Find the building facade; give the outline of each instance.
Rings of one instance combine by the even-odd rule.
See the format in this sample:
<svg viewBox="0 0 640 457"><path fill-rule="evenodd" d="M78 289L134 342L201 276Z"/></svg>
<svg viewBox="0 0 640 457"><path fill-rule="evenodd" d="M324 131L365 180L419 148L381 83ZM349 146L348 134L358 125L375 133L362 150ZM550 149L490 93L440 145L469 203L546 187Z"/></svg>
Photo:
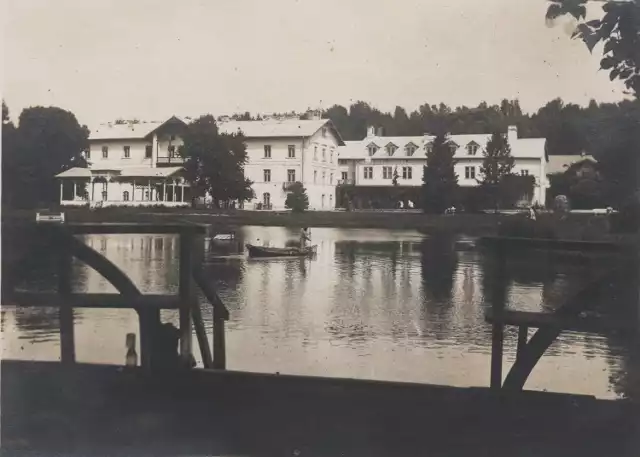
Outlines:
<svg viewBox="0 0 640 457"><path fill-rule="evenodd" d="M309 210L327 210L335 208L336 200L336 188L338 181L338 148L345 144L330 120L316 118L308 120L288 119L274 119L258 121L228 121L219 123L220 132L231 134L240 131L244 134L248 157L248 161L244 168L246 177L252 181L255 198L244 205L246 209L263 209L284 210L288 187L295 182L301 182L306 189L309 200Z"/></svg>
<svg viewBox="0 0 640 457"><path fill-rule="evenodd" d="M181 120L173 117L164 122L147 122L103 124L89 134L89 149L85 154L89 168L72 168L57 175L60 180L60 198L62 206L186 206L191 204L190 188L183 176L183 160L178 153L178 147L183 144L181 137L187 125Z"/></svg>
<svg viewBox="0 0 640 457"><path fill-rule="evenodd" d="M339 148L339 159L340 183L362 187L381 188L393 186L394 176L397 176L397 186L415 188L422 186L423 168L426 164L426 156L434 138L430 135L418 136L390 137L384 136L369 126L366 138L360 141L348 141L344 146ZM517 126L510 126L507 133L508 139L515 162L513 173L532 176L536 179L533 195L529 196L530 202L544 205L548 184L546 171L545 138L518 138ZM491 135L484 134L472 134L468 135L451 135L449 138L455 150L454 158L455 162L454 169L461 187L477 186L481 176L480 170L484 157L483 152Z"/></svg>
<svg viewBox="0 0 640 457"><path fill-rule="evenodd" d="M184 160L178 152L187 124L175 116L164 122L150 122L106 124L91 132L89 139L90 147L86 154L89 168L73 168L57 175L60 180L60 199L63 206L191 206L191 188L183 176ZM345 145L331 121L317 118L308 120L295 119L251 121L227 121L217 122L220 133L244 133L248 157L244 170L245 176L252 181L255 198L242 206L247 209L263 209L284 210L289 185L300 181L307 190L310 209L331 209L335 207L338 176L338 147Z"/></svg>

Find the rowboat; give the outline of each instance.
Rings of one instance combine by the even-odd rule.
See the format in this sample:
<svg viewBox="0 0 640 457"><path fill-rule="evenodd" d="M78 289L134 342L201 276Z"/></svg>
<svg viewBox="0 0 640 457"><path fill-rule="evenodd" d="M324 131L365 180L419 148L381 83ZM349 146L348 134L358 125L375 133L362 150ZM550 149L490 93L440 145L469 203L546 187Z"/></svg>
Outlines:
<svg viewBox="0 0 640 457"><path fill-rule="evenodd" d="M250 257L299 257L310 256L316 253L317 249L317 245L309 246L303 249L296 247L287 247L285 248L257 246L248 244L246 246Z"/></svg>

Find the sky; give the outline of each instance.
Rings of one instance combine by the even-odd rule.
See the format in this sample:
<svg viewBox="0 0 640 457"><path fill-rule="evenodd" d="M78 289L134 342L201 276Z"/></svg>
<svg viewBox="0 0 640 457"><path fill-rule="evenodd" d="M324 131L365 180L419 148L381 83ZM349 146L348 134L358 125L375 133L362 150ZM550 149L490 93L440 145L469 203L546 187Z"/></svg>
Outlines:
<svg viewBox="0 0 640 457"><path fill-rule="evenodd" d="M480 102L497 103L504 98L518 98L524 111L533 112L555 97L583 105L593 98L600 102L617 101L624 97L622 84L610 82L607 73L599 70L599 47L592 56L580 41L569 39L573 24L564 18L551 25L544 20L547 4L541 0L93 0L3 0L2 95L14 119L27 106L57 106L72 111L82 124L92 125L117 119L162 120L174 114L181 116L220 115L238 112L266 113L318 109L363 100L384 111L391 111L398 105L412 111L422 104L476 105ZM590 17L597 17L600 7L590 8Z"/></svg>

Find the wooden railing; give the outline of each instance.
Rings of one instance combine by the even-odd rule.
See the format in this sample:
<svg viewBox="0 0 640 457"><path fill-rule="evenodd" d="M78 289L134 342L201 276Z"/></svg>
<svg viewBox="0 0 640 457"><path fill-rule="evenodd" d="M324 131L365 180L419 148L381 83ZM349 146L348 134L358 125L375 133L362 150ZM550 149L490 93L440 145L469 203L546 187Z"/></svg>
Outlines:
<svg viewBox="0 0 640 457"><path fill-rule="evenodd" d="M58 293L15 292L14 283L3 283L2 305L32 306L39 307L43 306L59 308L60 318L61 363L75 363L75 346L73 308L112 308L133 309L138 313L140 328L141 366L150 368L154 366L154 339L161 324L160 309L173 309L179 311L180 355L186 365L192 359L191 338L193 325L205 368L226 369L226 355L224 321L229 318L229 313L212 284L206 280L202 270L202 257L194 247L195 237L206 232L205 226L189 224L126 224L92 223L84 224L37 225L35 235L44 231L55 246L50 246L58 253ZM175 234L179 236L180 250L180 278L178 295L142 294L128 277L112 262L79 240L75 234ZM97 271L117 289L120 294L72 294L71 289L71 267L72 257L79 259ZM209 345L205 327L194 286L199 287L213 307L213 355ZM15 269L19 276L20 269L19 265Z"/></svg>
<svg viewBox="0 0 640 457"><path fill-rule="evenodd" d="M490 384L491 388L499 390L522 390L526 381L537 363L552 343L566 330L585 332L640 332L640 303L635 303L632 310L636 314L630 318L614 318L590 315L584 311L587 301L602 287L623 274L638 275L638 247L633 245L604 242L589 242L562 240L488 237L480 240L480 245L490 248L489 253L493 254L494 266L492 287L486 297L492 305L485 315L486 320L492 324L492 343ZM579 253L585 256L596 255L591 261L603 264L603 254L609 254L607 269L589 279L586 287L552 313L526 312L507 309L507 264L509 255L524 256L527 250L541 250L551 253L565 252ZM504 335L506 325L519 327L515 362L503 381L502 371ZM528 338L528 328L538 329L532 337ZM587 268L587 274L593 274L591 268Z"/></svg>

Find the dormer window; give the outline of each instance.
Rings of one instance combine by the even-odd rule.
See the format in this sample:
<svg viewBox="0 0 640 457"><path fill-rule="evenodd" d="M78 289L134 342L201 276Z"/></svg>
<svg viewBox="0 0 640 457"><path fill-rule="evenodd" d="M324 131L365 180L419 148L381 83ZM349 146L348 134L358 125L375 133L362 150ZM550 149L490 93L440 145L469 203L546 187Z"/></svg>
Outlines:
<svg viewBox="0 0 640 457"><path fill-rule="evenodd" d="M378 150L379 148L376 144L372 143L367 146L368 154L369 156L373 156Z"/></svg>
<svg viewBox="0 0 640 457"><path fill-rule="evenodd" d="M450 142L449 145L449 147L452 153L455 153L459 147L455 142Z"/></svg>
<svg viewBox="0 0 640 457"><path fill-rule="evenodd" d="M410 143L405 146L405 151L407 156L413 156L416 151L418 148L415 144L411 143Z"/></svg>
<svg viewBox="0 0 640 457"><path fill-rule="evenodd" d="M468 155L476 155L478 151L479 147L479 145L478 144L474 142L470 142L466 147L466 148Z"/></svg>
<svg viewBox="0 0 640 457"><path fill-rule="evenodd" d="M427 154L431 154L433 151L433 143L429 143L425 145L425 150Z"/></svg>
<svg viewBox="0 0 640 457"><path fill-rule="evenodd" d="M393 155L398 148L395 144L391 143L390 143L386 145L385 149L388 155L391 156Z"/></svg>

